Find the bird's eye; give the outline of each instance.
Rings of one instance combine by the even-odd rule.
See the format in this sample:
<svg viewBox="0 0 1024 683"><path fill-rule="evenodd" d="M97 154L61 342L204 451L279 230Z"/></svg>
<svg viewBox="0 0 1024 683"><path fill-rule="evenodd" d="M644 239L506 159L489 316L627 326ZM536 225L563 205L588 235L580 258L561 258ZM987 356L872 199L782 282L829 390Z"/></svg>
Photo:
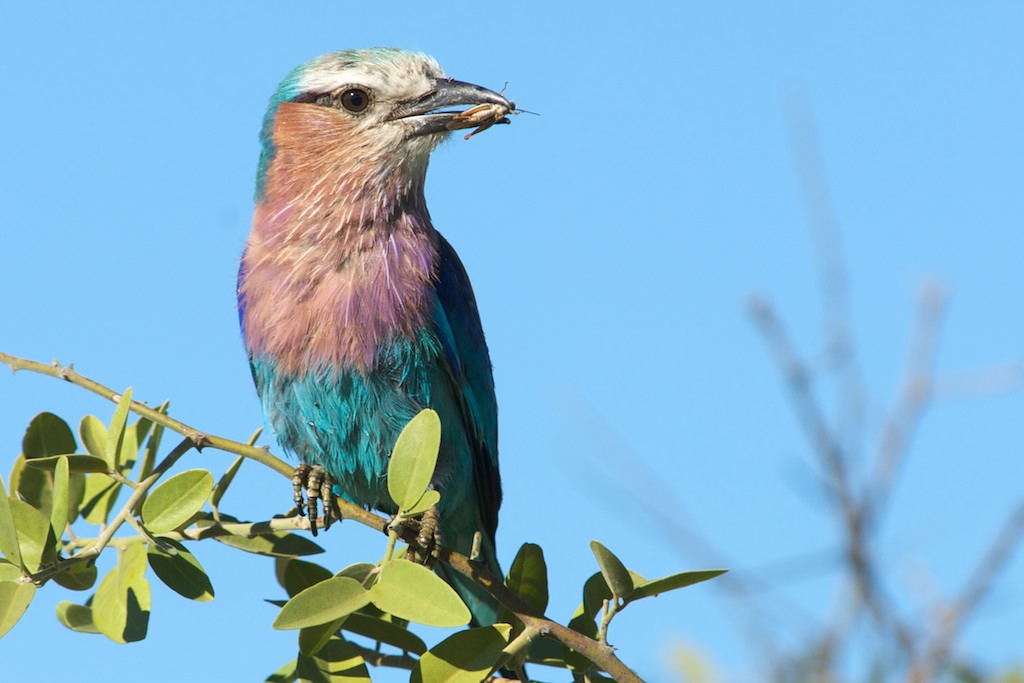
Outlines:
<svg viewBox="0 0 1024 683"><path fill-rule="evenodd" d="M347 110L354 113L360 113L366 110L370 102L370 97L367 91L357 88L351 88L342 92L339 99L342 106Z"/></svg>

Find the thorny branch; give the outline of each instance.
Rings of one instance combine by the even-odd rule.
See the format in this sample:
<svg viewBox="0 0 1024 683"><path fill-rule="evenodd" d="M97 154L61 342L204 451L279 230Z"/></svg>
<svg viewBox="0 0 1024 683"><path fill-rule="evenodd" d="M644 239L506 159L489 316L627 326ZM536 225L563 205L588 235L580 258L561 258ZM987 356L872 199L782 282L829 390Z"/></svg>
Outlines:
<svg viewBox="0 0 1024 683"><path fill-rule="evenodd" d="M869 462L862 467L857 455L864 426L865 393L857 365L849 312L846 267L840 249L839 231L827 193L811 117L799 106L790 110L791 140L798 177L815 246L824 305L826 345L833 362L828 366L839 384L842 409L834 424L827 420L814 390L814 378L808 363L799 357L769 302L755 301L750 312L787 383L789 394L814 453L825 470L820 483L842 523L845 564L858 591L845 616L841 614L822 638L819 652L827 659L843 634L855 624L858 611L866 610L877 623L883 642L895 640L900 644L897 662L902 663L911 683L924 683L945 666L958 633L992 586L1024 535L1024 503L1018 507L980 560L963 592L944 607L937 624L915 624L914 628L904 621L895 602L884 593L877 578L883 573L872 550L887 508L894 496L894 482L909 453L911 440L929 404L945 393L990 393L1020 388L1024 381L1024 361L947 379L936 375L934 365L946 303L945 291L931 282L922 291L898 398L883 420L882 432ZM843 429L856 424L852 436Z"/></svg>
<svg viewBox="0 0 1024 683"><path fill-rule="evenodd" d="M855 603L851 618L841 623L843 629L852 625L858 605L870 613L884 633L889 631L899 642L909 683L926 683L947 665L955 640L974 611L992 588L998 576L1024 538L1024 502L1010 515L997 537L979 559L968 584L957 597L940 609L936 623L913 629L902 618L895 602L886 596L876 581L880 571L870 548L880 528L885 508L892 502L895 476L908 454L911 437L942 380L933 369L946 297L939 288L931 284L923 290L903 381L896 404L885 419L882 434L868 472L859 478L847 468L854 456L844 451L823 416L813 392L808 367L799 359L773 309L765 302L757 301L750 310L786 381L814 453L826 463L826 475L821 483L843 519L846 564L858 589L859 603ZM1004 389L1019 388L1021 375L1018 369L1012 382L985 377L985 385ZM825 640L836 642L838 633L832 632ZM961 375L959 382L966 385L972 381ZM1016 369L1012 364L1001 368Z"/></svg>
<svg viewBox="0 0 1024 683"><path fill-rule="evenodd" d="M463 555L442 547L435 552L436 559L482 586L531 631L556 640L585 657L620 683L642 683L641 679L615 655L614 649L536 613L498 579ZM290 480L295 469L265 450L199 431L140 402L133 400L128 408L133 412L184 436L185 440L172 454L177 458L192 447L210 447L252 459L271 468ZM50 365L22 359L0 351L0 362L9 366L13 371L24 370L64 380L93 392L117 404L120 394L82 375L69 366L61 366L55 361ZM338 519L349 519L388 535L389 520L342 499L333 499ZM173 462L170 454L157 470L135 490L118 517L129 514L151 485ZM416 530L401 529L402 540L413 546L417 545ZM113 531L102 535L92 547L100 549L112 541ZM293 518L286 523L300 528L309 528L309 519ZM196 531L196 538L216 534L211 526ZM179 534L160 534L163 538L191 538L189 531ZM231 525L219 524L220 530L238 532ZM75 556L86 555L90 549Z"/></svg>
<svg viewBox="0 0 1024 683"><path fill-rule="evenodd" d="M897 615L887 608L888 601L880 593L875 571L875 564L869 545L870 531L867 527L867 518L871 502L857 487L848 472L848 457L834 436L815 398L810 382L810 373L795 351L784 329L767 302L755 301L750 308L750 313L766 341L787 383L791 400L811 443L811 450L821 461L827 475L819 482L829 496L843 524L844 553L862 603L882 629L890 630L904 650L912 648L911 635Z"/></svg>
<svg viewBox="0 0 1024 683"><path fill-rule="evenodd" d="M1024 536L1024 503L1021 503L1006 520L1000 532L975 569L960 597L947 606L940 614L938 633L912 666L908 679L909 683L925 683L933 679L936 670L946 664L958 633L962 630L967 620L989 591L1000 573L1008 563Z"/></svg>

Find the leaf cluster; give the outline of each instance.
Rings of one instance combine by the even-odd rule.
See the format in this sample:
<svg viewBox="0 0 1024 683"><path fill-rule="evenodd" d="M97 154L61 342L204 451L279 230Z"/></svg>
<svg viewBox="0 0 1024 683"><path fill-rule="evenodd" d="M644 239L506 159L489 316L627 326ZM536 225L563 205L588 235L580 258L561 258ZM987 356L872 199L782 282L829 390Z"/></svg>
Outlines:
<svg viewBox="0 0 1024 683"><path fill-rule="evenodd" d="M428 564L444 561L456 570L479 579L503 606L497 624L467 629L472 615L457 593L431 567L408 559L423 549L408 546L419 517L439 504L443 494L432 486L442 428L436 412L424 410L404 428L390 459L388 488L399 512L386 527L388 537L382 558L333 571L307 559L323 549L293 530L305 528L306 521L294 513L264 522L242 522L219 508L244 458L241 454L217 480L207 469L169 470L198 443L189 436L163 456L161 443L168 420L166 402L150 417L129 421L134 405L130 389L121 394L109 423L89 414L80 421L77 434L58 416L45 412L32 419L7 482L0 485L0 638L14 626L30 605L37 590L52 582L70 591L89 594L84 601L61 601L56 618L67 628L125 643L146 638L151 610L150 578L155 577L181 596L204 603L215 599L213 583L189 545L209 538L247 552L274 558L277 578L288 599L269 601L280 608L272 627L297 631L297 655L266 680L271 681L369 681L369 665L409 669L412 681L481 681L499 670L523 674L527 662L557 668L602 681L602 670L622 680L640 680L617 660L607 642L608 627L615 616L633 602L717 576L720 571L688 572L650 581L627 569L613 553L596 541L591 544L599 570L583 585L581 606L565 626L544 616L548 605L547 567L540 546L524 543L503 581L444 548ZM430 647L409 625L462 629ZM94 562L104 549L116 550L116 564L101 577Z"/></svg>

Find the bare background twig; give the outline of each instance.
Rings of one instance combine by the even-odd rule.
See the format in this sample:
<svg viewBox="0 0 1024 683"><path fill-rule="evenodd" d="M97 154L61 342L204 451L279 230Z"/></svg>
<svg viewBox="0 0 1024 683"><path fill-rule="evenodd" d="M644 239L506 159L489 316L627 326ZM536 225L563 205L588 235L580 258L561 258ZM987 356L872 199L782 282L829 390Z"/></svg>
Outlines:
<svg viewBox="0 0 1024 683"><path fill-rule="evenodd" d="M939 402L1019 391L1024 385L1024 361L1016 360L963 371L941 372L937 360L950 298L945 286L930 280L921 285L894 400L879 408L860 366L849 301L849 280L838 227L826 189L812 118L799 103L788 110L793 156L813 246L821 300L822 350L809 353L800 350L771 299L752 296L747 311L782 379L816 475L814 485L836 532L824 549L819 541L803 555L783 559L771 567L744 567L739 552L725 552L704 533L678 496L650 464L615 435L605 435L607 471L590 470L590 475L623 491L622 514L644 515L691 560L731 567L731 573L714 584L735 622L763 663L764 680L793 682L851 680L849 662L871 663L871 681L984 681L969 653L958 652L958 641L1024 540L1024 496L997 529L978 530L992 540L976 554L966 582L958 591L935 602L908 605L908 596L894 594L891 563L879 550L916 439L930 410ZM831 608L812 611L785 596L784 586L812 575L838 575L838 592ZM806 635L798 647L786 647L777 627L785 621ZM837 405L827 406L821 396L829 396Z"/></svg>

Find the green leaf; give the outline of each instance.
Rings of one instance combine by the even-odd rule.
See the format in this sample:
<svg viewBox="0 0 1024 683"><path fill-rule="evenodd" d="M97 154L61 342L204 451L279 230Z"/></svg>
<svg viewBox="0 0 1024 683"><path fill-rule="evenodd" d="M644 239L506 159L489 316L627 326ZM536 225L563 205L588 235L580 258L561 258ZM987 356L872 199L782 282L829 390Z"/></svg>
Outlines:
<svg viewBox="0 0 1024 683"><path fill-rule="evenodd" d="M552 639L543 637L537 639L532 642L529 649L527 661L539 664L561 668L566 668L564 657L564 648L560 643Z"/></svg>
<svg viewBox="0 0 1024 683"><path fill-rule="evenodd" d="M136 445L141 446L146 437L153 425L153 422L149 419L141 416L134 425L135 431Z"/></svg>
<svg viewBox="0 0 1024 683"><path fill-rule="evenodd" d="M2 477L0 477L0 553L13 564L21 566L21 556L14 519L12 515L8 497Z"/></svg>
<svg viewBox="0 0 1024 683"><path fill-rule="evenodd" d="M583 603L582 607L586 615L594 620L602 610L604 601L612 599L612 593L600 571L588 578L583 587Z"/></svg>
<svg viewBox="0 0 1024 683"><path fill-rule="evenodd" d="M304 536L289 532L276 532L272 534L258 535L250 538L239 536L215 536L214 539L222 543L251 553L274 557L282 557L287 558L312 555L325 552L321 547ZM206 514L195 521L197 528L205 528L218 523L211 514ZM225 523L237 523L241 520L220 512L219 519Z"/></svg>
<svg viewBox="0 0 1024 683"><path fill-rule="evenodd" d="M109 469L113 469L113 464L108 461L106 447L108 435L107 427L97 416L87 415L81 419L79 426L79 436L87 452L91 455L107 462Z"/></svg>
<svg viewBox="0 0 1024 683"><path fill-rule="evenodd" d="M370 678L364 661L352 644L333 637L314 657L300 656L297 661L297 675L300 683L370 683Z"/></svg>
<svg viewBox="0 0 1024 683"><path fill-rule="evenodd" d="M57 617L60 623L66 627L76 632L96 634L100 632L93 621L92 610L90 607L76 604L69 601L61 601L56 608Z"/></svg>
<svg viewBox="0 0 1024 683"><path fill-rule="evenodd" d="M72 453L77 449L74 436L67 424L60 417L48 412L43 412L34 417L27 428L22 443L22 450L27 459L63 454Z"/></svg>
<svg viewBox="0 0 1024 683"><path fill-rule="evenodd" d="M549 598L547 578L547 569L542 548L538 545L530 543L524 543L517 554L509 571L505 582L507 587L527 603L537 614L544 614L547 608Z"/></svg>
<svg viewBox="0 0 1024 683"><path fill-rule="evenodd" d="M86 475L74 472L75 460L80 456L71 456L69 463L69 470L70 470L69 483L68 523L73 524L78 518L80 511L80 506L84 496L86 479Z"/></svg>
<svg viewBox="0 0 1024 683"><path fill-rule="evenodd" d="M316 584L331 578L332 574L329 570L317 564L292 558L285 560L280 558L278 562L284 562L284 568L281 574L279 582L291 598L306 589Z"/></svg>
<svg viewBox="0 0 1024 683"><path fill-rule="evenodd" d="M77 446L71 429L63 419L49 412L43 412L34 417L27 428L22 443L22 451L28 459L74 452Z"/></svg>
<svg viewBox="0 0 1024 683"><path fill-rule="evenodd" d="M265 679L265 683L294 683L297 679L297 664L296 660L292 660L280 668Z"/></svg>
<svg viewBox="0 0 1024 683"><path fill-rule="evenodd" d="M0 582L7 581L19 581L23 576L23 571L20 565L15 565L6 561L0 560Z"/></svg>
<svg viewBox="0 0 1024 683"><path fill-rule="evenodd" d="M126 547L121 554L119 563L101 581L92 601L92 617L98 631L117 643L135 642L144 639L147 631L151 603L150 586L144 575L146 564L146 551L141 543L135 543Z"/></svg>
<svg viewBox="0 0 1024 683"><path fill-rule="evenodd" d="M439 503L441 496L439 492L435 490L426 490L417 502L408 509L404 511L406 515L413 516L422 514Z"/></svg>
<svg viewBox="0 0 1024 683"><path fill-rule="evenodd" d="M400 510L407 510L413 508L423 495L432 479L440 446L441 426L437 413L429 409L425 409L412 418L399 435L393 450L388 471L388 489L391 497L397 504Z"/></svg>
<svg viewBox="0 0 1024 683"><path fill-rule="evenodd" d="M248 440L247 445L251 446L255 446L256 441L258 440L265 428L261 426L255 430Z"/></svg>
<svg viewBox="0 0 1024 683"><path fill-rule="evenodd" d="M274 534L257 536L250 538L231 536L219 536L214 538L219 542L251 553L276 557L286 557L307 556L325 552L321 547L305 538L293 533L279 532Z"/></svg>
<svg viewBox="0 0 1024 683"><path fill-rule="evenodd" d="M348 615L330 622L313 626L305 627L299 630L298 640L299 654L306 656L312 656L319 652L338 631L342 623L353 615Z"/></svg>
<svg viewBox="0 0 1024 683"><path fill-rule="evenodd" d="M70 590L81 591L88 590L95 584L98 574L96 567L87 563L80 562L76 562L70 565L66 564L61 564L61 570L54 575L53 579L59 585Z"/></svg>
<svg viewBox="0 0 1024 683"><path fill-rule="evenodd" d="M131 401L132 390L130 386L120 397L108 430L105 448L105 458L112 467L119 468L121 464L119 456L120 456L125 435L125 429Z"/></svg>
<svg viewBox="0 0 1024 683"><path fill-rule="evenodd" d="M137 460L139 448L138 433L138 422L126 426L123 432L122 437L117 456L118 469L122 474L127 476L134 466Z"/></svg>
<svg viewBox="0 0 1024 683"><path fill-rule="evenodd" d="M157 454L165 428L160 424L154 424L153 428L144 452L142 463L138 477L140 481L149 477L153 470ZM157 412L167 416L169 405L169 401L165 401L157 408ZM141 443L143 437L139 436L139 442Z"/></svg>
<svg viewBox="0 0 1024 683"><path fill-rule="evenodd" d="M583 594L584 607L587 615L595 619L602 610L604 600L611 600L612 596L611 590L608 586L602 573L597 571L584 583ZM630 570L630 575L635 586L646 581L644 577Z"/></svg>
<svg viewBox="0 0 1024 683"><path fill-rule="evenodd" d="M16 462L11 479L12 494L16 490L20 498L49 516L52 510L53 478L51 474L45 471L26 466L36 459L75 452L76 446L74 436L66 423L60 418L52 413L44 412L35 416L27 427L22 443L23 454Z"/></svg>
<svg viewBox="0 0 1024 683"><path fill-rule="evenodd" d="M151 544L146 552L150 567L165 585L184 597L200 602L213 601L214 592L210 579L197 559L179 542L169 539L161 539L161 542L175 550L175 554L168 554Z"/></svg>
<svg viewBox="0 0 1024 683"><path fill-rule="evenodd" d="M53 471L61 459L67 460L70 473L80 473L107 472L109 468L105 460L90 455L78 454L65 454L67 455L48 456L29 460L25 463L30 467L42 470Z"/></svg>
<svg viewBox="0 0 1024 683"><path fill-rule="evenodd" d="M2 581L0 585L0 637L6 634L20 619L27 609L33 598L37 587L30 582L14 581Z"/></svg>
<svg viewBox="0 0 1024 683"><path fill-rule="evenodd" d="M407 629L388 621L359 612L355 612L349 615L340 627L345 630L397 648L406 651L421 654L425 652L427 648L423 641L416 635Z"/></svg>
<svg viewBox="0 0 1024 683"><path fill-rule="evenodd" d="M101 473L86 474L85 486L80 507L80 514L90 523L96 525L105 524L121 490L122 484Z"/></svg>
<svg viewBox="0 0 1024 683"><path fill-rule="evenodd" d="M629 598L630 602L647 597L655 596L665 592L685 587L717 577L723 574L728 570L699 570L678 573L665 577L642 582L636 585L635 591Z"/></svg>
<svg viewBox="0 0 1024 683"><path fill-rule="evenodd" d="M614 597L628 599L634 588L634 584L629 572L619 559L614 554L598 541L594 540L590 543L591 548L606 582L611 589Z"/></svg>
<svg viewBox="0 0 1024 683"><path fill-rule="evenodd" d="M358 582L348 577L334 577L307 588L288 601L273 623L273 628L281 630L290 630L332 622L357 610L369 602L369 592Z"/></svg>
<svg viewBox="0 0 1024 683"><path fill-rule="evenodd" d="M382 566L379 579L369 590L371 602L380 609L403 619L430 626L445 627L459 627L468 624L471 616L468 608L454 590L444 580L422 565L405 560L392 560Z"/></svg>
<svg viewBox="0 0 1024 683"><path fill-rule="evenodd" d="M142 515L148 530L155 534L165 533L174 530L189 521L202 507L211 494L213 483L213 476L208 470L192 469L180 473L166 481L150 493L142 507Z"/></svg>
<svg viewBox="0 0 1024 683"><path fill-rule="evenodd" d="M363 584L368 576L377 566L364 562L351 565L337 572L336 576L346 576L355 580Z"/></svg>
<svg viewBox="0 0 1024 683"><path fill-rule="evenodd" d="M58 461L54 469L53 480L53 503L50 515L50 522L56 541L61 539L68 522L69 494L69 460L67 456L58 456Z"/></svg>
<svg viewBox="0 0 1024 683"><path fill-rule="evenodd" d="M41 566L48 565L54 561L56 541L48 518L41 512L27 503L13 497L7 497L19 544L22 564L31 572L38 572Z"/></svg>
<svg viewBox="0 0 1024 683"><path fill-rule="evenodd" d="M230 466L221 477L214 488L211 498L211 504L216 509L245 459L243 456L237 456Z"/></svg>
<svg viewBox="0 0 1024 683"><path fill-rule="evenodd" d="M598 635L598 628L592 615L587 614L584 604L579 606L569 623L568 627L592 639L596 639ZM568 667L574 671L585 671L592 668L593 664L581 654L567 647L563 647L563 659ZM600 577L600 573L595 576ZM604 583L602 578L600 582Z"/></svg>
<svg viewBox="0 0 1024 683"><path fill-rule="evenodd" d="M52 506L52 478L49 473L27 466L28 460L22 453L16 458L9 483L12 495L16 494L19 498L48 516Z"/></svg>
<svg viewBox="0 0 1024 683"><path fill-rule="evenodd" d="M456 633L443 641L422 655L413 670L409 683L478 683L490 673L503 649L507 643L511 632L511 626L507 624L497 624L492 626L470 629Z"/></svg>

